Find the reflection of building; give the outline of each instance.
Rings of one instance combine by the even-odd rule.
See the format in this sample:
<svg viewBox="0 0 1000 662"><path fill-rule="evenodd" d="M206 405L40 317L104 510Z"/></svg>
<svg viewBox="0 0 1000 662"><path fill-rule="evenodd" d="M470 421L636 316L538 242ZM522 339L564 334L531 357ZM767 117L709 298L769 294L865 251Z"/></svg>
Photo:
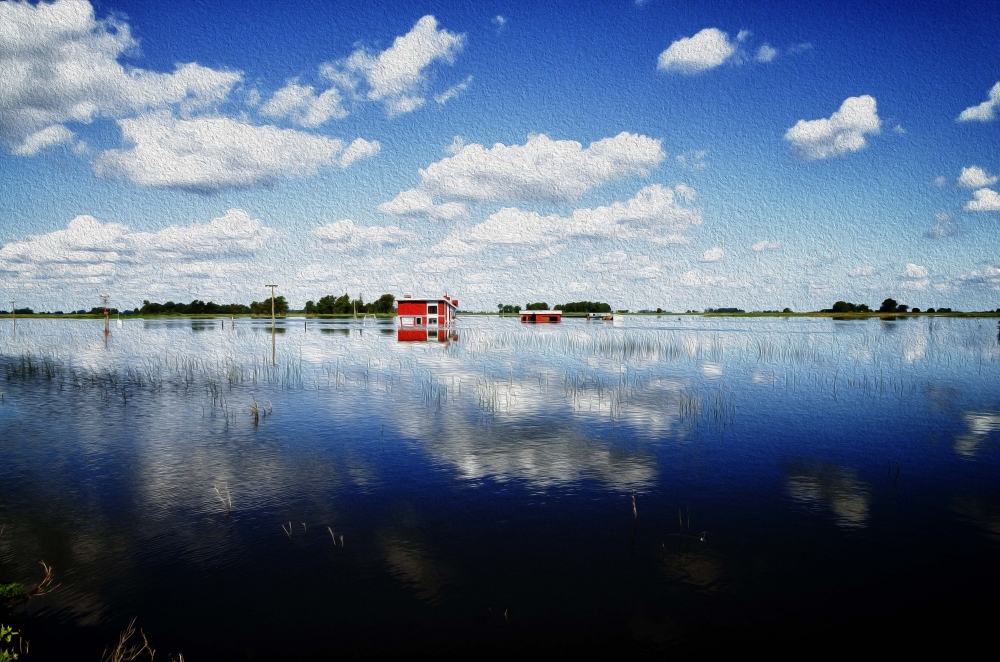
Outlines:
<svg viewBox="0 0 1000 662"><path fill-rule="evenodd" d="M397 340L403 342L408 342L415 341L419 342L428 341L449 342L458 340L458 333L452 329L440 328L435 329L433 328L429 329L425 327L407 326L397 330Z"/></svg>
<svg viewBox="0 0 1000 662"><path fill-rule="evenodd" d="M562 311L558 310L548 311L549 310L541 311L528 310L520 312L520 321L523 323L557 323L561 322Z"/></svg>
<svg viewBox="0 0 1000 662"><path fill-rule="evenodd" d="M401 329L413 327L435 330L439 327L451 326L454 322L458 309L458 301L446 295L440 298L413 298L407 295L398 301L397 313Z"/></svg>

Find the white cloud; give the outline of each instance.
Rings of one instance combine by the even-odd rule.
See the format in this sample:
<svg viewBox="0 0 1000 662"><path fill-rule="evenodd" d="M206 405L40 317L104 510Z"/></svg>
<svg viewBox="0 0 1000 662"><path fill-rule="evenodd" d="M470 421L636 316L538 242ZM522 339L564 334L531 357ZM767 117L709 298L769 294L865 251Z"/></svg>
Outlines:
<svg viewBox="0 0 1000 662"><path fill-rule="evenodd" d="M361 248L377 248L400 245L414 240L417 236L413 233L402 230L395 226L377 226L365 227L356 225L351 219L344 219L312 230L310 234L322 242L325 247L339 251Z"/></svg>
<svg viewBox="0 0 1000 662"><path fill-rule="evenodd" d="M948 181L944 176L937 176L933 181L934 185L941 187L946 186Z"/></svg>
<svg viewBox="0 0 1000 662"><path fill-rule="evenodd" d="M62 125L56 124L40 130L26 138L23 143L12 150L14 154L22 156L32 156L44 149L56 145L68 143L73 141L75 134Z"/></svg>
<svg viewBox="0 0 1000 662"><path fill-rule="evenodd" d="M902 278L913 279L920 279L927 278L929 275L927 268L921 265L917 265L913 263L907 263L905 269L900 275Z"/></svg>
<svg viewBox="0 0 1000 662"><path fill-rule="evenodd" d="M988 287L995 290L1000 290L1000 265L995 266L988 266L982 269L974 270L967 274L959 275L958 280L964 284Z"/></svg>
<svg viewBox="0 0 1000 662"><path fill-rule="evenodd" d="M567 292L575 293L579 293L589 291L590 287L589 283L581 282L577 281L569 282L565 288Z"/></svg>
<svg viewBox="0 0 1000 662"><path fill-rule="evenodd" d="M118 121L126 140L133 144L130 148L104 151L94 163L95 172L102 176L124 176L141 185L155 187L170 187L202 192L271 183L279 179L312 175L322 166L336 164L336 157L343 149L343 141L270 126L254 126L223 117L206 117L180 121L164 111Z"/></svg>
<svg viewBox="0 0 1000 662"><path fill-rule="evenodd" d="M963 167L956 183L960 186L971 188L983 188L994 184L998 181L1000 181L1000 177L990 175L980 167L974 165L969 167Z"/></svg>
<svg viewBox="0 0 1000 662"><path fill-rule="evenodd" d="M988 188L983 188L973 192L974 200L968 201L963 208L968 211L1000 211L1000 194L993 190Z"/></svg>
<svg viewBox="0 0 1000 662"><path fill-rule="evenodd" d="M714 247L705 251L701 259L702 262L717 262L723 260L724 256L724 252L722 248L718 247Z"/></svg>
<svg viewBox="0 0 1000 662"><path fill-rule="evenodd" d="M502 28L507 24L507 19L502 15L496 15L491 21L500 28Z"/></svg>
<svg viewBox="0 0 1000 662"><path fill-rule="evenodd" d="M483 250L499 244L527 244L542 245L553 244L572 237L585 237L619 239L643 239L656 243L677 243L687 240L678 234L702 222L700 210L683 207L677 203L675 190L655 184L642 189L626 203L616 202L606 206L576 210L568 217L556 215L544 216L532 211L526 211L515 208L503 208L490 216L486 220L455 237L465 244ZM670 233L660 242L662 232Z"/></svg>
<svg viewBox="0 0 1000 662"><path fill-rule="evenodd" d="M380 153L381 145L378 141L368 141L361 138L356 138L344 151L339 160L339 164L344 170L357 161L364 159L373 157Z"/></svg>
<svg viewBox="0 0 1000 662"><path fill-rule="evenodd" d="M1000 104L1000 82L997 82L990 91L988 100L978 105L967 108L959 115L958 121L980 121L985 122L992 121L996 116L996 109Z"/></svg>
<svg viewBox="0 0 1000 662"><path fill-rule="evenodd" d="M899 135L906 135L907 132L906 129L899 124L896 124L892 129L893 132Z"/></svg>
<svg viewBox="0 0 1000 662"><path fill-rule="evenodd" d="M381 204L376 208L383 213L401 217L422 217L440 220L453 220L467 215L465 203L452 202L440 204L435 204L431 196L424 191L417 189L411 189L399 193L393 200Z"/></svg>
<svg viewBox="0 0 1000 662"><path fill-rule="evenodd" d="M759 47L756 56L756 61L765 63L773 61L778 55L780 51L766 43L765 43Z"/></svg>
<svg viewBox="0 0 1000 662"><path fill-rule="evenodd" d="M658 56L657 68L661 71L688 74L696 74L719 66L736 53L736 47L729 42L727 34L715 28L706 28L691 37L683 38L673 43Z"/></svg>
<svg viewBox="0 0 1000 662"><path fill-rule="evenodd" d="M278 233L240 209L230 209L224 216L214 219L209 224L172 225L155 232L135 232L123 224L101 222L92 216L79 216L70 221L66 229L33 236L4 245L0 251L0 274L29 284L50 283L70 288L120 282L132 287L143 280L161 280L169 274L197 277L214 270L225 272L229 267L245 263L246 258L273 244Z"/></svg>
<svg viewBox="0 0 1000 662"><path fill-rule="evenodd" d="M259 111L264 115L276 119L287 118L298 125L311 128L319 126L332 118L339 119L346 117L348 113L342 104L342 98L338 88L332 87L317 96L312 86L304 86L293 80L277 91L267 103Z"/></svg>
<svg viewBox="0 0 1000 662"><path fill-rule="evenodd" d="M434 163L420 171L421 187L433 195L454 199L474 201L538 200L571 201L591 189L628 176L638 175L645 176L666 157L659 140L624 132L617 136L596 141L584 149L579 142L567 140L552 140L543 134L530 137L525 145L507 146L497 142L490 150L478 144L466 145L455 155Z"/></svg>
<svg viewBox="0 0 1000 662"><path fill-rule="evenodd" d="M780 242L772 242L767 240L763 240L752 244L751 249L756 252L759 252L778 249L780 246Z"/></svg>
<svg viewBox="0 0 1000 662"><path fill-rule="evenodd" d="M899 274L901 280L899 285L902 289L917 290L922 290L926 289L930 282L928 269L924 266L911 263L907 263L903 272Z"/></svg>
<svg viewBox="0 0 1000 662"><path fill-rule="evenodd" d="M473 76L469 75L464 81L449 88L444 92L434 96L435 101L440 105L443 105L452 99L458 96L467 89L473 80Z"/></svg>
<svg viewBox="0 0 1000 662"><path fill-rule="evenodd" d="M320 71L329 79L350 90L356 90L363 80L367 88L364 97L371 101L378 101L384 104L390 117L411 112L426 102L427 70L435 61L452 65L465 44L465 36L440 29L434 16L428 15L421 18L407 34L396 38L392 46L379 54L361 48L342 61L324 66Z"/></svg>
<svg viewBox="0 0 1000 662"><path fill-rule="evenodd" d="M193 63L177 65L173 73L163 74L121 65L118 60L123 53L138 48L127 24L116 19L96 20L92 6L85 0L59 0L53 3L0 2L0 117L0 137L11 146L23 146L26 138L46 128L71 122L88 123L101 116L118 118L137 112L176 104L183 113L211 107L226 99L234 85L243 79L241 73L215 70Z"/></svg>
<svg viewBox="0 0 1000 662"><path fill-rule="evenodd" d="M786 132L785 137L805 159L822 159L839 156L858 151L866 146L865 134L876 134L880 132L881 123L876 111L876 100L868 95L847 98L838 110L828 119L808 120L800 120Z"/></svg>
<svg viewBox="0 0 1000 662"><path fill-rule="evenodd" d="M870 277L874 275L875 271L874 267L869 265L865 265L863 266L855 267L847 274L851 277Z"/></svg>

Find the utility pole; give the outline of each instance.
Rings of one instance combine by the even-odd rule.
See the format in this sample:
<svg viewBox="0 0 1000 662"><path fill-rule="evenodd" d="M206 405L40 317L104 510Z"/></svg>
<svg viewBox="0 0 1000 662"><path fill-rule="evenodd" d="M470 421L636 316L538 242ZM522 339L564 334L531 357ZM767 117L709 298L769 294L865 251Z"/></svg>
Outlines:
<svg viewBox="0 0 1000 662"><path fill-rule="evenodd" d="M274 289L278 285L270 284L264 286L271 288L271 304L272 322L271 326L272 340L272 365L275 365L276 361L275 350L275 302Z"/></svg>

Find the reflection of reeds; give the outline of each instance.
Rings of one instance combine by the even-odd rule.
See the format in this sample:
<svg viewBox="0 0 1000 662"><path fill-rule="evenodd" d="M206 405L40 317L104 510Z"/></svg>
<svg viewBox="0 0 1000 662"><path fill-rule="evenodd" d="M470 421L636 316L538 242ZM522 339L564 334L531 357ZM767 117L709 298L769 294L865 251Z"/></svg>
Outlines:
<svg viewBox="0 0 1000 662"><path fill-rule="evenodd" d="M288 528L286 529L284 525L285 524L281 524L282 530L285 532L289 539L293 538L292 537L292 525L290 521L288 523Z"/></svg>

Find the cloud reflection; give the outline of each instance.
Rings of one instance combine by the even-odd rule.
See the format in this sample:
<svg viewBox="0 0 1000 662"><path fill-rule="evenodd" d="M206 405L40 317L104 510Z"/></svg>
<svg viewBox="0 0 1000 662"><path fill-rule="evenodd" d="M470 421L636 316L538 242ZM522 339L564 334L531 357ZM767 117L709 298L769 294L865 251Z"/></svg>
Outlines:
<svg viewBox="0 0 1000 662"><path fill-rule="evenodd" d="M789 473L786 488L792 499L811 509L829 509L833 511L835 521L840 527L852 529L865 527L868 518L870 499L868 487L862 483L848 470L832 464L813 464L793 467Z"/></svg>

